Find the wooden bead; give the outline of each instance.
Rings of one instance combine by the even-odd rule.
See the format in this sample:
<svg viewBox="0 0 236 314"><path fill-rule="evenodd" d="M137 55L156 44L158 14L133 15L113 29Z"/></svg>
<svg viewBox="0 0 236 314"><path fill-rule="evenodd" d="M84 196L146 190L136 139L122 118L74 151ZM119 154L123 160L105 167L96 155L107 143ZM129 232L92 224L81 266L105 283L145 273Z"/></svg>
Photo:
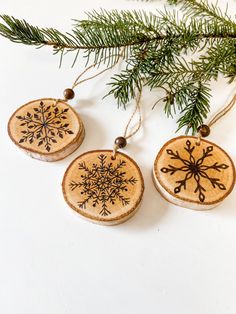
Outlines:
<svg viewBox="0 0 236 314"><path fill-rule="evenodd" d="M197 130L200 134L202 137L206 137L209 136L210 132L210 129L208 125L204 125L204 124L200 126L199 126Z"/></svg>
<svg viewBox="0 0 236 314"><path fill-rule="evenodd" d="M66 100L69 100L74 98L75 94L73 90L73 89L68 88L64 90L64 96Z"/></svg>
<svg viewBox="0 0 236 314"><path fill-rule="evenodd" d="M115 144L120 148L124 148L127 144L126 138L122 137L117 137L115 140Z"/></svg>

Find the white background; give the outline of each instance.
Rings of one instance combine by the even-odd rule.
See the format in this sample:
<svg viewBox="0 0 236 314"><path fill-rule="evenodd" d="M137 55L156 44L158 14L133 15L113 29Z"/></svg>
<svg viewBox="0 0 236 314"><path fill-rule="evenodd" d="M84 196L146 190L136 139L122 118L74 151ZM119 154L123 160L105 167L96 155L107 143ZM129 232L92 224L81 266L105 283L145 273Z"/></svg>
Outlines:
<svg viewBox="0 0 236 314"><path fill-rule="evenodd" d="M86 130L86 139L80 148L65 160L53 163L46 163L31 159L15 147L7 135L7 123L10 116L19 106L31 100L46 97L61 97L63 90L71 84L76 75L84 68L80 60L74 68L70 68L72 56L65 57L62 68L58 69L59 57L53 56L49 48L37 50L32 47L14 44L0 37L0 145L1 149L0 180L0 313L5 314L144 314L236 314L236 190L216 209L206 212L197 212L172 205L163 200L154 187L151 178L151 168L157 152L166 141L175 136L176 120L166 118L161 104L151 111L153 104L162 95L155 91L151 93L146 89L143 99L144 128L128 145L126 153L135 159L140 166L145 177L146 189L141 208L133 218L122 225L111 227L98 226L83 220L66 205L61 192L61 181L65 170L71 161L82 152L94 149L111 148L115 137L121 135L132 110L132 105L126 111L118 109L112 97L101 100L108 89L106 85L112 72L81 86L72 102L82 117ZM84 11L96 8L137 8L154 9L159 4L129 1L93 0L42 1L22 0L1 0L0 12L25 19L36 25L56 27L64 31L70 29L73 18L85 18ZM223 118L212 130L210 139L223 147L236 160L235 140L236 136L236 107L229 115ZM225 81L221 80L213 84L213 96L211 101L212 115L233 96L234 86L226 86ZM228 3L230 12L235 13L236 5L234 0Z"/></svg>

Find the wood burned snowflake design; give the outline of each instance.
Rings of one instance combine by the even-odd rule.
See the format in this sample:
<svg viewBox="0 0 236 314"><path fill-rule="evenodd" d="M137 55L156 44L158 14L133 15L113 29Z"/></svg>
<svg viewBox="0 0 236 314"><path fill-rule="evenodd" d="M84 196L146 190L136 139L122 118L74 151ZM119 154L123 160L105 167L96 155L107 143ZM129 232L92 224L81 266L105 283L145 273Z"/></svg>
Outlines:
<svg viewBox="0 0 236 314"><path fill-rule="evenodd" d="M99 154L97 158L97 162L93 163L91 167L86 165L86 162L82 162L78 164L78 169L83 173L80 177L80 181L72 181L70 184L70 189L73 191L77 189L79 194L83 195L83 199L78 202L79 207L82 209L86 209L86 205L91 201L94 208L98 205L102 205L99 214L103 216L107 216L111 214L111 211L108 209L109 205L113 205L117 202L121 202L122 206L127 206L130 202L130 198L124 195L128 190L128 185L134 185L137 183L137 179L133 176L127 177L126 172L124 169L126 165L126 161L121 159L119 161L115 166L111 161L106 162L107 156L103 154Z"/></svg>
<svg viewBox="0 0 236 314"><path fill-rule="evenodd" d="M169 164L168 167L162 167L161 171L166 174L172 175L178 172L181 179L176 181L176 186L174 189L174 193L180 193L182 190L187 188L188 182L192 177L195 181L195 186L194 193L197 193L199 198L200 202L205 202L205 194L206 190L204 186L203 179L208 180L214 189L226 190L225 186L217 175L222 172L230 166L226 165L228 164L215 162L211 164L204 164L208 158L213 156L213 152L214 148L210 145L202 149L202 153L197 159L194 155L194 151L196 146L191 143L188 139L184 148L188 154L188 158L182 157L180 153L176 149L175 153L172 149L167 149L166 152L172 160L177 160L181 162L182 166L176 166ZM215 176L211 176L207 173L211 170L214 170Z"/></svg>
<svg viewBox="0 0 236 314"><path fill-rule="evenodd" d="M50 152L52 145L57 143L59 139L63 139L65 134L71 135L75 133L69 128L69 123L67 123L67 113L69 108L60 109L56 106L52 108L52 105L45 105L43 101L40 101L39 105L34 107L24 115L17 115L16 118L21 121L20 127L22 128L21 133L22 135L18 142L21 143L27 142L30 144L37 143L37 147L43 145L46 151Z"/></svg>

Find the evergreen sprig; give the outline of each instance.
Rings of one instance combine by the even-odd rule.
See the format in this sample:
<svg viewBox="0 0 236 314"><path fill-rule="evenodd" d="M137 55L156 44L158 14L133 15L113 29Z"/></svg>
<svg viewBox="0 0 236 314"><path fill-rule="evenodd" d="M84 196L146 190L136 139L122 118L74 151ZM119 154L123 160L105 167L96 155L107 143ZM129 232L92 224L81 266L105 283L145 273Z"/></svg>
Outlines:
<svg viewBox="0 0 236 314"><path fill-rule="evenodd" d="M236 22L228 14L226 9L223 13L218 6L202 0L168 0L173 4L179 4L183 12L181 19L175 11L165 10L161 12L149 13L142 11L119 11L115 10L109 11L104 10L88 12L86 20L74 20L74 26L71 33L64 33L52 28L41 28L32 26L28 22L4 15L1 17L5 23L0 23L0 34L14 42L38 46L52 46L54 53L61 53L62 58L65 52L75 52L74 65L78 56L79 51L84 50L84 55L88 62L92 59L98 64L102 63L108 67L116 63L121 50L125 64L123 70L112 77L110 84L110 92L117 100L119 105L126 105L145 84L151 89L160 88L165 91L164 104L165 111L169 117L179 113L178 128L186 127L186 131L196 132L197 128L207 116L209 110L210 92L209 83L212 79L217 80L220 73L231 83L236 79Z"/></svg>

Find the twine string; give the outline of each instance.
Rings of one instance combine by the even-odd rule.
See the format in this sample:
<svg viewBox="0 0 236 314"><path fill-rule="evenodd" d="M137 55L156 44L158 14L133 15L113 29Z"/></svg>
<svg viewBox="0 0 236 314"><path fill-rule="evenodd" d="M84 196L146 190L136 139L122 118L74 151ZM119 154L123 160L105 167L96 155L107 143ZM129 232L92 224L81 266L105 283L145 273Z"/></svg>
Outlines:
<svg viewBox="0 0 236 314"><path fill-rule="evenodd" d="M124 134L123 136L126 140L134 136L140 130L142 123L142 118L140 104L141 102L142 90L140 90L135 98L135 108L127 123L125 127ZM138 121L137 125L134 130L129 132L131 123L137 114L138 114ZM114 144L113 152L112 156L114 160L115 159L117 151L118 151L119 147L117 144Z"/></svg>
<svg viewBox="0 0 236 314"><path fill-rule="evenodd" d="M124 135L123 137L127 140L128 139L135 135L139 130L141 127L142 121L140 105L141 99L141 91L140 91L137 96L135 101L136 101L135 109L134 110L125 128ZM136 127L133 131L128 134L129 129L130 125L136 114L137 112L138 116L138 123Z"/></svg>
<svg viewBox="0 0 236 314"><path fill-rule="evenodd" d="M208 126L210 127L214 124L220 119L224 116L232 109L236 102L236 94L235 94L227 106L221 110L209 121Z"/></svg>
<svg viewBox="0 0 236 314"><path fill-rule="evenodd" d="M101 59L99 63L96 63L93 64L89 66L83 71L77 77L72 85L72 90L79 85L85 82L97 77L98 76L115 67L124 56L124 49L122 49L120 53L121 54L116 55L108 56ZM112 57L116 57L117 59L114 64L107 68L91 76L81 80L81 77L85 74L91 69L96 67L99 64L100 64L105 61L109 58L114 58ZM59 101L66 101L66 99L64 98L62 99L55 99L54 107L55 106L57 105Z"/></svg>
<svg viewBox="0 0 236 314"><path fill-rule="evenodd" d="M236 102L236 94L235 94L229 103L222 109L217 113L213 117L207 124L207 125L209 128L211 127L218 121L228 113L234 106ZM200 145L200 143L202 136L200 132L198 132L197 137L197 145Z"/></svg>
<svg viewBox="0 0 236 314"><path fill-rule="evenodd" d="M80 84L81 84L98 76L111 69L117 65L119 63L120 59L124 57L124 50L122 50L120 54L116 55L108 56L101 59L99 63L100 64L104 61L105 61L109 58L116 57L117 59L114 64L107 68L97 73L96 74L82 80L80 80L82 76L86 73L91 69L95 67L99 64L98 63L95 63L89 66L81 73L79 75L74 82L72 86L72 90L73 89Z"/></svg>

